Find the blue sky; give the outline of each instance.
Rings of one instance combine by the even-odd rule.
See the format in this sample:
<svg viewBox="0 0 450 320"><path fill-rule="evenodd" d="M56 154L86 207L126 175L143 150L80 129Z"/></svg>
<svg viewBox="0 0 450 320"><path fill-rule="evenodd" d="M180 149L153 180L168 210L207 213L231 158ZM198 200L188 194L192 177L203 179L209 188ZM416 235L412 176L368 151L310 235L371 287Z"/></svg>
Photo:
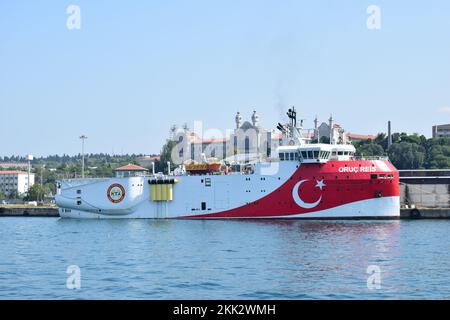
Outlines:
<svg viewBox="0 0 450 320"><path fill-rule="evenodd" d="M233 129L235 112L239 110L248 120L254 108L258 111L263 126L274 129L282 111L294 104L309 128L316 113L323 122L332 113L338 123L351 132L373 134L386 130L386 120L392 120L394 131L417 132L430 137L432 124L450 122L450 1L364 1L360 0L324 1L194 1L41 1L1 0L0 8L0 155L32 153L36 155L75 153L80 151L79 135L83 133L89 136L86 146L88 152L158 153L171 125L203 120L205 128ZM66 8L73 3L81 8L81 30L68 30ZM368 30L366 9L371 3L381 8L381 30Z"/></svg>

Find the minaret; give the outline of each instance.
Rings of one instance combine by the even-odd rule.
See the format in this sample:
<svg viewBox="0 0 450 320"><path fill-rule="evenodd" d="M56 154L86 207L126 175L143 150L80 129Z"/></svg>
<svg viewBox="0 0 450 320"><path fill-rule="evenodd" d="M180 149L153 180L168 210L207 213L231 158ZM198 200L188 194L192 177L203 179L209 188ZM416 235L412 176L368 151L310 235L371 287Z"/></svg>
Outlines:
<svg viewBox="0 0 450 320"><path fill-rule="evenodd" d="M388 149L392 144L392 140L391 125L391 121L388 121Z"/></svg>
<svg viewBox="0 0 450 320"><path fill-rule="evenodd" d="M256 130L256 152L259 157L260 155L260 136L259 138L260 133L259 130ZM259 115L255 112L257 111L253 111L252 119L252 123L254 127L258 127L259 123Z"/></svg>
<svg viewBox="0 0 450 320"><path fill-rule="evenodd" d="M318 126L318 119L316 114L314 121L314 134L316 139L317 137L317 143L319 143L319 139Z"/></svg>
<svg viewBox="0 0 450 320"><path fill-rule="evenodd" d="M252 123L254 127L258 127L259 123L259 115L255 112L257 111L253 111L252 119Z"/></svg>
<svg viewBox="0 0 450 320"><path fill-rule="evenodd" d="M330 137L329 136L330 140L330 144L334 143L333 142L333 129L334 121L332 117L332 115L330 115L329 121Z"/></svg>
<svg viewBox="0 0 450 320"><path fill-rule="evenodd" d="M170 140L175 140L176 133L178 129L179 128L175 125L172 125L170 129Z"/></svg>
<svg viewBox="0 0 450 320"><path fill-rule="evenodd" d="M242 115L241 117L240 112L237 112L235 119L236 125L236 129L238 129L241 127L242 119Z"/></svg>

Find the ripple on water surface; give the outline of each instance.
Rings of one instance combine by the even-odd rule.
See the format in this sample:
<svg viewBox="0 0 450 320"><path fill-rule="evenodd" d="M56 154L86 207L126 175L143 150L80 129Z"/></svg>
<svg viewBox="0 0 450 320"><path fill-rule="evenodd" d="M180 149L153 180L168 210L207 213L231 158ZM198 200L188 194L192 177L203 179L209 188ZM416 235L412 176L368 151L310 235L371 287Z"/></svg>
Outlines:
<svg viewBox="0 0 450 320"><path fill-rule="evenodd" d="M450 221L284 221L210 221L178 220L163 221L143 220L68 220L52 218L0 218L0 298L5 299L111 299L340 299L449 298L450 282L448 244L450 240ZM81 288L77 290L66 289L67 269L69 265L78 265L81 271ZM367 268L372 265L380 269L381 289L369 289Z"/></svg>

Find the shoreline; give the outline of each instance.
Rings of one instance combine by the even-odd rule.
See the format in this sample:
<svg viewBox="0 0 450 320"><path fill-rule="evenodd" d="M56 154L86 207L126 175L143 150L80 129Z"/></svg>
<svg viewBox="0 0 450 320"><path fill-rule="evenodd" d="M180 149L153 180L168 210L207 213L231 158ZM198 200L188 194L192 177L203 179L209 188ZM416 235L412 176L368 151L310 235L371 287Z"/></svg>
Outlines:
<svg viewBox="0 0 450 320"><path fill-rule="evenodd" d="M0 208L0 217L59 217L58 207L54 206L39 206L17 205L2 205Z"/></svg>
<svg viewBox="0 0 450 320"><path fill-rule="evenodd" d="M2 205L0 208L0 217L60 217L59 215L58 206L39 206L17 205ZM450 219L450 208L400 208L400 219Z"/></svg>

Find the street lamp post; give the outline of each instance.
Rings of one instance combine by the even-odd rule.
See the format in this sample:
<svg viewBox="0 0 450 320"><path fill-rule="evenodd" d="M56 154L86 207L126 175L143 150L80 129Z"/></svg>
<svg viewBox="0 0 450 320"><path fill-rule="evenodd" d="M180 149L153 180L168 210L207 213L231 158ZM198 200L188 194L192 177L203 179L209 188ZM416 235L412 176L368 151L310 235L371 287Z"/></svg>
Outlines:
<svg viewBox="0 0 450 320"><path fill-rule="evenodd" d="M31 160L32 162L34 158L33 155L29 154L30 155L27 155L28 166L27 175L27 192L29 195L30 185L31 168Z"/></svg>
<svg viewBox="0 0 450 320"><path fill-rule="evenodd" d="M40 169L40 179L41 191L44 190L43 187L43 173L45 166L45 164L43 164ZM41 199L40 199L43 203L44 201L44 199L45 193L44 191L41 195Z"/></svg>
<svg viewBox="0 0 450 320"><path fill-rule="evenodd" d="M88 137L85 135L81 135L80 138L82 141L82 177L84 180L85 176L85 172L84 174L85 168L84 151L84 145L85 141Z"/></svg>

